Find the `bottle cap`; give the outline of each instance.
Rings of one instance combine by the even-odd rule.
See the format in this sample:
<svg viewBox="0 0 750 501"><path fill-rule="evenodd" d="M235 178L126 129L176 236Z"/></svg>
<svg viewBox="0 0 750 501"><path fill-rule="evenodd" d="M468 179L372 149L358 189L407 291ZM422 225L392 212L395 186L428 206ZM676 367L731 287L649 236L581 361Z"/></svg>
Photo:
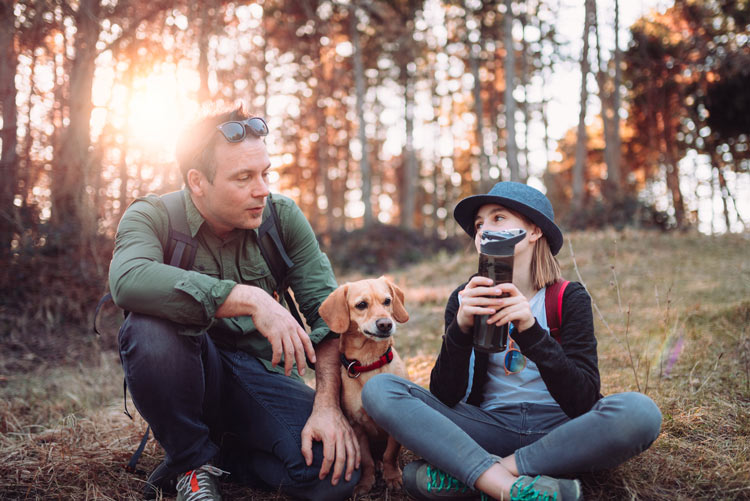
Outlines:
<svg viewBox="0 0 750 501"><path fill-rule="evenodd" d="M515 245L526 237L526 231L522 229L509 229L500 231L483 231L480 242L480 251L482 254L496 256L513 256Z"/></svg>

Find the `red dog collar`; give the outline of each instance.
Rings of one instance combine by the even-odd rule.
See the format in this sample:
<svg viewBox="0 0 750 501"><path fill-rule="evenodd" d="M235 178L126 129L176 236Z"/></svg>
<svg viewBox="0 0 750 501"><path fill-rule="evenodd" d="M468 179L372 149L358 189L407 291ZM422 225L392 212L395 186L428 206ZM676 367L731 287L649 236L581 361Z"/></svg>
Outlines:
<svg viewBox="0 0 750 501"><path fill-rule="evenodd" d="M362 366L358 360L348 360L342 352L340 358L343 366L346 368L347 374L350 378L357 378L363 372L371 371L381 367L389 363L393 360L393 354L392 349L390 346L385 353L374 362L366 366Z"/></svg>

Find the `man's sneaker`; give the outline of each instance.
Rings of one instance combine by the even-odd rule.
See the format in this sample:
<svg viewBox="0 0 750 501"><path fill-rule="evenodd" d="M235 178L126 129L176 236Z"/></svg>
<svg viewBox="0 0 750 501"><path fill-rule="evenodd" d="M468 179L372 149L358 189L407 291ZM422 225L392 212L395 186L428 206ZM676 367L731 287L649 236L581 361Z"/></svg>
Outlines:
<svg viewBox="0 0 750 501"><path fill-rule="evenodd" d="M534 477L526 476L520 476L513 484L510 491L512 501L578 501L583 499L582 495L580 482L576 480L558 479L546 476L538 476Z"/></svg>
<svg viewBox="0 0 750 501"><path fill-rule="evenodd" d="M221 496L217 485L214 478L229 473L213 466L206 464L194 470L189 471L179 477L176 487L177 491L177 501L221 501Z"/></svg>
<svg viewBox="0 0 750 501"><path fill-rule="evenodd" d="M418 460L405 465L403 472L403 486L407 493L415 499L424 501L437 500L445 501L471 499L479 499L480 493L467 486L454 477L422 460Z"/></svg>
<svg viewBox="0 0 750 501"><path fill-rule="evenodd" d="M150 474L143 489L143 495L145 500L149 500L156 499L160 492L164 496L172 496L176 494L177 475L167 468L166 461L162 461Z"/></svg>

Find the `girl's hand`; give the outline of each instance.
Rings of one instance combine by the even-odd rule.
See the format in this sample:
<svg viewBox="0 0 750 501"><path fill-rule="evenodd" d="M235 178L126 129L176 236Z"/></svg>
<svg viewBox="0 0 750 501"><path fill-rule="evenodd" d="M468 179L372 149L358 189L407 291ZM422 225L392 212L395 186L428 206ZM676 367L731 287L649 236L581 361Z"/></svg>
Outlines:
<svg viewBox="0 0 750 501"><path fill-rule="evenodd" d="M520 333L532 327L536 320L531 312L528 300L512 283L503 283L493 287L508 295L508 297L498 298L498 311L487 320L489 324L503 325L512 321L519 333Z"/></svg>
<svg viewBox="0 0 750 501"><path fill-rule="evenodd" d="M475 315L492 315L496 314L501 306L501 300L498 296L503 292L499 286L493 286L493 280L489 278L480 276L476 276L471 279L463 290L458 293L461 298L460 306L456 318L458 325L462 332L470 334L473 328Z"/></svg>

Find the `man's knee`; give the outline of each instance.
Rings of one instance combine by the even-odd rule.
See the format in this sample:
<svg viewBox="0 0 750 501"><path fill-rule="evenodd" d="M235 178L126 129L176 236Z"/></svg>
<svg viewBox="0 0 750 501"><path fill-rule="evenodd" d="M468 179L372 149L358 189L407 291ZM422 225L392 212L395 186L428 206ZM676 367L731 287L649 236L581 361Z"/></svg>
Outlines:
<svg viewBox="0 0 750 501"><path fill-rule="evenodd" d="M331 472L328 476L321 480L317 478L310 482L285 490L296 498L312 501L342 501L351 497L356 486L360 479L361 473L359 469L353 471L349 482L342 476L336 485L331 485Z"/></svg>
<svg viewBox="0 0 750 501"><path fill-rule="evenodd" d="M119 336L119 345L121 357L126 360L135 357L141 359L145 358L157 362L166 358L173 358L177 350L181 349L184 344L197 341L177 333L177 324L162 318L130 312L122 327Z"/></svg>

